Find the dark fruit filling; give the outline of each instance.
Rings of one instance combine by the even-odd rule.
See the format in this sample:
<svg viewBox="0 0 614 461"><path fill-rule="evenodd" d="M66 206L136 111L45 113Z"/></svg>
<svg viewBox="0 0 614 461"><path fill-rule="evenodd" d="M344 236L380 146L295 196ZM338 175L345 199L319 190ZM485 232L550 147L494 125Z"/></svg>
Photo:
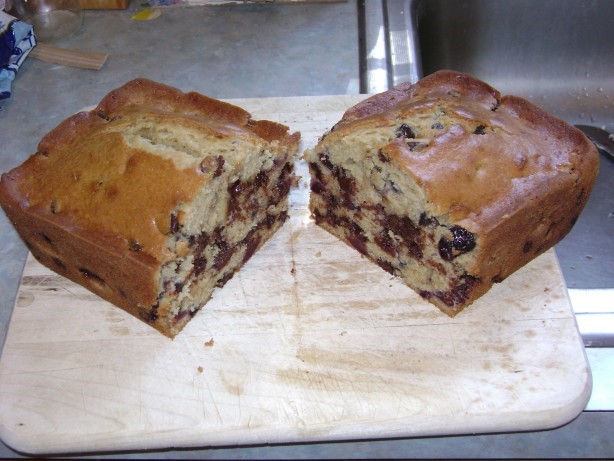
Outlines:
<svg viewBox="0 0 614 461"><path fill-rule="evenodd" d="M450 230L453 236L452 241L442 236L438 243L439 253L442 258L447 261L451 261L458 256L474 249L476 244L474 235L469 231L459 226L452 226Z"/></svg>

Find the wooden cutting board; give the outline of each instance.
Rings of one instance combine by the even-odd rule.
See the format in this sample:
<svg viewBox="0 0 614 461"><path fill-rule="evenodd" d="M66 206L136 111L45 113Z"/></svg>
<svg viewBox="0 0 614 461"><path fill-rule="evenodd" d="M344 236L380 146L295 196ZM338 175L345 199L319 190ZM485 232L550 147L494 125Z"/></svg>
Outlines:
<svg viewBox="0 0 614 461"><path fill-rule="evenodd" d="M0 363L0 438L15 449L29 453L118 450L378 438L546 429L564 424L579 414L587 403L591 388L591 375L555 254L551 250L507 279L454 319L448 318L393 277L314 225L307 215L308 176L304 163L297 163L304 180L291 196L291 219L205 307L174 341L28 258ZM360 96L234 100L258 118L277 120L303 133L303 148L311 146Z"/></svg>

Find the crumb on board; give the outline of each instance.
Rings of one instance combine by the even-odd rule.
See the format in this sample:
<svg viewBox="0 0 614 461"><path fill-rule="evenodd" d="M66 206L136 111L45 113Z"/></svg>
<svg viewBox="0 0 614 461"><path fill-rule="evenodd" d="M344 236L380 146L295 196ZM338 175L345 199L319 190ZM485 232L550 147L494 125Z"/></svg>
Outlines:
<svg viewBox="0 0 614 461"><path fill-rule="evenodd" d="M204 346L207 347L212 347L214 344L214 339L212 338L204 342Z"/></svg>

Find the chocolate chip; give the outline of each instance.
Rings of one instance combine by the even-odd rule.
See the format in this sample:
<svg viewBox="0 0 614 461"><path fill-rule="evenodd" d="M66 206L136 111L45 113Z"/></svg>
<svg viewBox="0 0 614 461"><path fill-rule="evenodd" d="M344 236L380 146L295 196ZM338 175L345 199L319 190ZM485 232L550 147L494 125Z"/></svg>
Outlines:
<svg viewBox="0 0 614 461"><path fill-rule="evenodd" d="M269 178L266 172L262 171L260 171L256 176L254 180L254 183L256 187L264 187L268 184Z"/></svg>
<svg viewBox="0 0 614 461"><path fill-rule="evenodd" d="M232 197L233 196L238 196L244 190L246 186L239 180L237 179L236 181L229 186L229 191Z"/></svg>
<svg viewBox="0 0 614 461"><path fill-rule="evenodd" d="M201 253L209 242L210 236L204 231L197 235L191 235L189 238L189 246L196 248L193 250L197 253Z"/></svg>
<svg viewBox="0 0 614 461"><path fill-rule="evenodd" d="M133 239L129 239L128 242L128 249L131 251L138 252L142 251L142 245L137 241Z"/></svg>
<svg viewBox="0 0 614 461"><path fill-rule="evenodd" d="M403 124L399 126L395 132L396 137L399 138L401 137L411 139L411 138L415 138L416 136L412 129L407 124Z"/></svg>
<svg viewBox="0 0 614 461"><path fill-rule="evenodd" d="M243 258L243 263L247 262L253 255L259 245L261 240L261 236L256 235L245 242L245 252Z"/></svg>
<svg viewBox="0 0 614 461"><path fill-rule="evenodd" d="M268 213L265 219L266 225L268 229L271 229L274 224L276 221L276 216Z"/></svg>
<svg viewBox="0 0 614 461"><path fill-rule="evenodd" d="M216 282L216 287L220 288L224 286L233 276L235 274L232 271L225 274L225 275Z"/></svg>
<svg viewBox="0 0 614 461"><path fill-rule="evenodd" d="M236 181L229 185L228 190L229 193L228 208L227 207L228 216L232 216L234 214L238 211L240 207L239 202L239 197L246 187L241 181L237 179Z"/></svg>
<svg viewBox="0 0 614 461"><path fill-rule="evenodd" d="M377 264L383 269L389 273L394 275L394 268L392 264L391 263L380 258L377 259Z"/></svg>
<svg viewBox="0 0 614 461"><path fill-rule="evenodd" d="M230 246L225 240L221 239L215 242L218 248L218 251L214 259L213 268L219 271L227 265L231 258L236 248Z"/></svg>
<svg viewBox="0 0 614 461"><path fill-rule="evenodd" d="M51 239L48 235L44 233L40 233L41 238L49 245L52 246L54 245L52 240Z"/></svg>
<svg viewBox="0 0 614 461"><path fill-rule="evenodd" d="M288 177L284 178L280 178L277 182L277 183L275 187L275 191L278 199L277 202L282 198L286 196L289 192L292 184L292 178Z"/></svg>
<svg viewBox="0 0 614 461"><path fill-rule="evenodd" d="M63 270L66 270L67 268L62 261L58 258L53 258L53 260L52 260L55 266Z"/></svg>
<svg viewBox="0 0 614 461"><path fill-rule="evenodd" d="M158 314L157 311L158 307L157 305L146 311L139 311L139 317L145 321L145 322L150 324L155 323L158 318Z"/></svg>
<svg viewBox="0 0 614 461"><path fill-rule="evenodd" d="M382 149L379 149L378 152L378 156L379 160L383 163L387 163L390 162L390 156L389 158L388 154L384 153Z"/></svg>
<svg viewBox="0 0 614 461"><path fill-rule="evenodd" d="M199 255L194 258L193 265L193 272L194 276L199 276L206 268L207 263L207 259L202 255Z"/></svg>
<svg viewBox="0 0 614 461"><path fill-rule="evenodd" d="M480 135L485 135L485 126L481 124L477 126L473 132L473 134Z"/></svg>
<svg viewBox="0 0 614 461"><path fill-rule="evenodd" d="M361 253L366 255L368 254L366 246L367 238L364 233L362 228L356 223L346 218L345 227L349 230L348 239L351 244Z"/></svg>
<svg viewBox="0 0 614 461"><path fill-rule="evenodd" d="M310 182L310 188L313 193L317 194L321 194L326 190L324 184L320 181L314 178L312 178Z"/></svg>
<svg viewBox="0 0 614 461"><path fill-rule="evenodd" d="M324 153L319 153L318 156L319 159L322 164L326 167L331 170L333 169L333 165L330 160L328 154Z"/></svg>
<svg viewBox="0 0 614 461"><path fill-rule="evenodd" d="M464 303L468 298L472 288L475 284L479 282L479 279L465 273L464 275L460 276L455 287L447 291L439 291L431 292L424 290L419 291L420 296L426 299L433 297L440 299L443 303L450 307L453 307Z"/></svg>
<svg viewBox="0 0 614 461"><path fill-rule="evenodd" d="M347 237L352 246L362 254L367 255L368 253L366 246L366 238L360 234L350 233Z"/></svg>
<svg viewBox="0 0 614 461"><path fill-rule="evenodd" d="M99 283L103 284L107 283L102 278L93 272L88 269L84 268L79 268L79 272L81 273L84 278L95 281Z"/></svg>
<svg viewBox="0 0 614 461"><path fill-rule="evenodd" d="M179 223L177 215L175 213L171 213L170 218L170 223L169 227L170 233L177 233L179 230Z"/></svg>
<svg viewBox="0 0 614 461"><path fill-rule="evenodd" d="M381 232L375 236L374 241L382 250L391 255L395 255L397 251L396 250L396 246L394 241L389 234L389 229L385 229Z"/></svg>
<svg viewBox="0 0 614 461"><path fill-rule="evenodd" d="M218 177L223 173L224 169L225 160L223 156L219 155L216 157L217 167L213 175L214 177Z"/></svg>
<svg viewBox="0 0 614 461"><path fill-rule="evenodd" d="M406 216L401 217L397 215L387 215L386 219L386 223L392 232L393 232L406 242L411 242L415 240L419 237L420 233L419 229L418 229L410 218Z"/></svg>
<svg viewBox="0 0 614 461"><path fill-rule="evenodd" d="M346 174L344 170L340 169L340 173L337 175L337 179L342 190L347 194L351 196L356 193L356 184L354 178Z"/></svg>
<svg viewBox="0 0 614 461"><path fill-rule="evenodd" d="M309 165L311 171L315 177L315 179L321 182L324 181L322 171L319 166L316 162L310 162Z"/></svg>
<svg viewBox="0 0 614 461"><path fill-rule="evenodd" d="M523 251L524 253L528 253L531 249L533 245L533 242L531 241L526 241L523 247Z"/></svg>

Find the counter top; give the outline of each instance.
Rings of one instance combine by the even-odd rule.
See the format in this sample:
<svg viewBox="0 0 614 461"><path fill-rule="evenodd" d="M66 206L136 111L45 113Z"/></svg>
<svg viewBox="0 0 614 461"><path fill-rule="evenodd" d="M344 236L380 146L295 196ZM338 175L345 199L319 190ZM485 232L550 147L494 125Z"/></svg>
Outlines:
<svg viewBox="0 0 614 461"><path fill-rule="evenodd" d="M128 10L86 11L82 30L55 45L109 53L109 59L100 71L64 67L28 58L13 85L13 98L0 102L0 146L0 170L5 171L18 165L34 151L41 136L75 111L95 103L110 90L137 76L143 76L187 90L194 90L219 98L356 94L359 90L359 73L357 5L352 1L326 4L267 5L174 8L162 9L159 18L149 21L135 21L130 18L143 8L134 1ZM195 459L222 458L290 458L491 457L613 457L614 448L609 429L614 423L614 411L585 411L575 420L561 428L545 431L520 433L263 446L203 448L199 449L100 454L88 453L78 457ZM0 343L4 341L27 252L5 216L0 213L0 228L3 238L0 254ZM610 349L586 350L592 367L611 367L614 359ZM13 458L23 456L0 444L0 456Z"/></svg>

